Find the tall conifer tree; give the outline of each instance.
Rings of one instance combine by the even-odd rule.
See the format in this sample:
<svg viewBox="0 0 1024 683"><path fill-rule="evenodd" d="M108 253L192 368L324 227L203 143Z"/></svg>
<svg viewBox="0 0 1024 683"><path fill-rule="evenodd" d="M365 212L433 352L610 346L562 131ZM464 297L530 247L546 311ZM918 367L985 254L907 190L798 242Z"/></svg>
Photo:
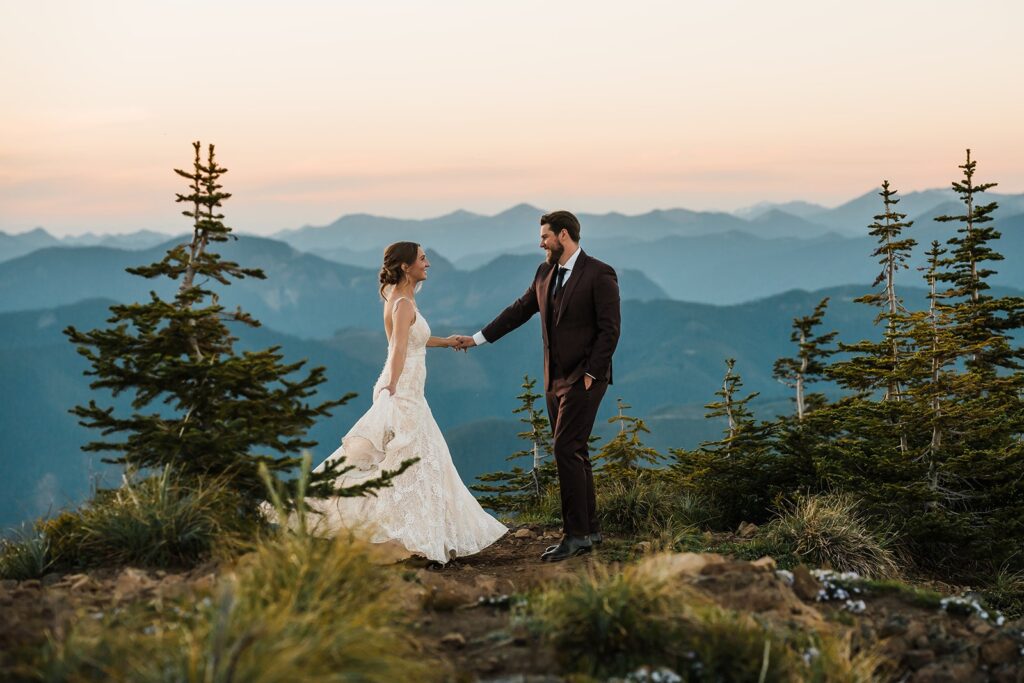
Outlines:
<svg viewBox="0 0 1024 683"><path fill-rule="evenodd" d="M619 423L619 432L601 448L594 458L595 462L600 464L599 474L614 477L626 477L635 476L647 466L652 466L661 462L662 458L658 451L644 444L641 439L641 434L651 432L643 419L629 415L625 411L632 408L620 398L617 401L617 414L609 418L609 423Z"/></svg>
<svg viewBox="0 0 1024 683"><path fill-rule="evenodd" d="M86 444L84 450L118 453L116 458L104 460L137 468L154 468L170 465L185 475L210 475L225 478L254 506L268 494L257 470L261 462L280 480L285 480L301 464L300 452L317 444L304 436L317 419L331 414L330 410L347 402L354 394L318 402L309 402L325 379L323 367L313 367L303 376L296 376L306 362L285 363L279 346L237 354L228 321L256 328L260 323L243 310L225 311L209 282L227 286L235 279L266 277L262 271L222 259L211 247L215 243L237 238L223 222L219 206L230 196L219 181L227 170L216 162L213 145L209 145L205 164L201 158L201 144L195 141L193 168L174 171L189 182L188 193L176 195L194 226L191 241L171 247L161 261L127 271L149 279L166 277L179 283L173 300L164 300L153 291L148 302L112 305L109 327L82 332L70 325L64 332L92 366L85 374L96 378L89 386L132 395L130 415L120 415L92 400L71 410L84 426L100 430L103 439ZM350 468L337 461L311 477L306 493L311 496L348 495L369 492L387 483L397 472L350 489L336 490L335 479Z"/></svg>
<svg viewBox="0 0 1024 683"><path fill-rule="evenodd" d="M512 413L521 414L520 421L529 428L517 435L527 443L527 447L507 457L508 461L529 458L531 463L529 470L517 465L510 470L484 474L477 477L482 483L470 486L473 490L490 495L481 496L478 500L482 506L500 513L521 512L536 506L556 479L555 465L552 461L552 438L549 421L537 404L542 395L534 391L536 380L524 375L523 391L518 397L520 404Z"/></svg>

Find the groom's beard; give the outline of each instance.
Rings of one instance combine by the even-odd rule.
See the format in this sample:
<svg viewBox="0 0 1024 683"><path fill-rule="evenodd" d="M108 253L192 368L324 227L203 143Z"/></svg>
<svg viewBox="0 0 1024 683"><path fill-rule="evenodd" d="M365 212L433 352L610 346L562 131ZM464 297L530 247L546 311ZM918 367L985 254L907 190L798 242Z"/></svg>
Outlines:
<svg viewBox="0 0 1024 683"><path fill-rule="evenodd" d="M558 263L564 252L564 248L559 248L557 251L553 249L547 250L547 255L546 260L549 265L554 265Z"/></svg>

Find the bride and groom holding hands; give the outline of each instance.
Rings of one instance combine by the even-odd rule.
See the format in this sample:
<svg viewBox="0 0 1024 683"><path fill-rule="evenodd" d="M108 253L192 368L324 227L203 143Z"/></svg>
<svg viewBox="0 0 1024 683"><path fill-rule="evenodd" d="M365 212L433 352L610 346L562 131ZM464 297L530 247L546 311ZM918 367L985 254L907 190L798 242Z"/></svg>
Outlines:
<svg viewBox="0 0 1024 683"><path fill-rule="evenodd" d="M525 292L477 334L434 337L416 305L415 295L431 267L421 245L401 241L386 248L380 276L384 326L388 341L388 359L374 387L372 407L355 423L328 461L343 457L358 468L348 476L356 477L396 468L403 460L415 457L420 460L373 496L313 501L328 530L364 526L374 542L398 541L405 549L440 564L481 551L507 533L507 528L481 508L455 470L448 447L424 397L427 347L445 347L463 351L497 341L539 313L541 320L546 404L553 434L553 450L560 488L563 535L561 541L544 552L540 559L553 562L589 552L601 540L588 442L602 398L612 380L612 356L618 342L620 327L620 298L615 269L580 250L580 221L569 211L557 211L540 217L540 246L547 254Z"/></svg>

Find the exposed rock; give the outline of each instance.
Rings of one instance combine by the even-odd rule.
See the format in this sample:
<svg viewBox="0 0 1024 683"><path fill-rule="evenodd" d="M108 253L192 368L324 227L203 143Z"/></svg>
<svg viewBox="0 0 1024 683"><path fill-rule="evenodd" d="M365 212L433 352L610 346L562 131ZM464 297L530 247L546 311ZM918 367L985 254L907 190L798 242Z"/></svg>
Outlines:
<svg viewBox="0 0 1024 683"><path fill-rule="evenodd" d="M975 614L972 614L967 621L967 625L971 632L981 636L987 635L993 631L993 629L986 621Z"/></svg>
<svg viewBox="0 0 1024 683"><path fill-rule="evenodd" d="M457 649L463 649L466 645L466 639L460 632L450 632L441 637L441 644L448 648Z"/></svg>
<svg viewBox="0 0 1024 683"><path fill-rule="evenodd" d="M479 597L478 590L473 586L464 584L438 573L422 571L418 574L420 582L425 590L422 596L423 608L435 611L451 611L461 607L476 604Z"/></svg>
<svg viewBox="0 0 1024 683"><path fill-rule="evenodd" d="M920 669L931 663L935 660L935 653L930 650L924 649L907 650L904 654L903 659L907 666L914 670Z"/></svg>
<svg viewBox="0 0 1024 683"><path fill-rule="evenodd" d="M777 564L775 559L770 556L764 556L750 563L751 565L760 569L767 571L775 571Z"/></svg>
<svg viewBox="0 0 1024 683"><path fill-rule="evenodd" d="M483 673L494 673L502 669L504 665L502 658L493 656L492 657L488 657L482 660L478 668L479 671Z"/></svg>
<svg viewBox="0 0 1024 683"><path fill-rule="evenodd" d="M909 620L903 615L899 613L892 613L886 620L881 627L878 632L879 637L886 638L896 635L902 635L908 632Z"/></svg>
<svg viewBox="0 0 1024 683"><path fill-rule="evenodd" d="M801 600L808 601L815 601L821 589L821 585L818 581L811 573L809 569L806 565L800 564L793 571L793 591Z"/></svg>
<svg viewBox="0 0 1024 683"><path fill-rule="evenodd" d="M937 663L932 663L918 670L909 680L913 683L960 683L961 679L957 679L954 673L947 668Z"/></svg>
<svg viewBox="0 0 1024 683"><path fill-rule="evenodd" d="M1019 645L1010 637L1006 635L998 635L983 642L980 647L980 655L983 662L992 665L999 665L1019 661L1021 657L1019 650Z"/></svg>
<svg viewBox="0 0 1024 683"><path fill-rule="evenodd" d="M749 539L756 535L758 528L756 524L745 522L741 522L737 530L737 534L740 538Z"/></svg>
<svg viewBox="0 0 1024 683"><path fill-rule="evenodd" d="M62 579L62 575L56 572L52 572L44 575L41 579L41 585L44 587L49 587L60 583Z"/></svg>
<svg viewBox="0 0 1024 683"><path fill-rule="evenodd" d="M514 538L521 539L532 539L537 538L537 534L532 530L528 528L522 528L517 530L512 534Z"/></svg>
<svg viewBox="0 0 1024 683"><path fill-rule="evenodd" d="M157 583L154 579L150 578L146 572L137 568L127 567L121 571L116 580L114 586L114 597L116 601L120 601L129 599L151 590L155 587Z"/></svg>
<svg viewBox="0 0 1024 683"><path fill-rule="evenodd" d="M705 572L709 566L725 564L726 560L722 555L693 553L658 553L642 560L637 567L637 571L642 574L666 578L676 578L682 576L694 577Z"/></svg>

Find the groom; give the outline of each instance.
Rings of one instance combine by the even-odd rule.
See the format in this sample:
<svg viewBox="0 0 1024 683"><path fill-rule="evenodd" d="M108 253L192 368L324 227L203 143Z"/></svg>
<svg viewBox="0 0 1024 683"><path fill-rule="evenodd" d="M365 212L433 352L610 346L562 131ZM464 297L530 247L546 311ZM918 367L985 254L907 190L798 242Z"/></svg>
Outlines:
<svg viewBox="0 0 1024 683"><path fill-rule="evenodd" d="M557 211L540 217L540 244L547 256L524 294L473 337L459 336L459 349L495 342L539 313L542 323L546 401L554 438L553 448L560 486L564 536L559 543L545 551L540 559L553 562L590 552L593 544L601 541L588 443L600 403L612 379L612 356L618 341L620 329L620 299L616 272L613 268L580 250L580 222L569 211Z"/></svg>

